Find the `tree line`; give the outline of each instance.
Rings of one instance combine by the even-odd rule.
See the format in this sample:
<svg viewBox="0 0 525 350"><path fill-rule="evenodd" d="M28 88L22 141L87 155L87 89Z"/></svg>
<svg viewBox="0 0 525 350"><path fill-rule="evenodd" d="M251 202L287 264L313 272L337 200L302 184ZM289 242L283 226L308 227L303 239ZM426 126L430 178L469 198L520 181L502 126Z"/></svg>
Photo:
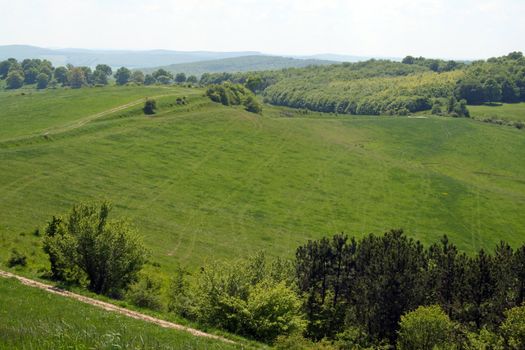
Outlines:
<svg viewBox="0 0 525 350"><path fill-rule="evenodd" d="M400 62L373 59L365 62L339 64L327 66L314 66L303 68L291 68L275 71L239 73L225 73L205 74L201 75L201 84L219 84L225 81L242 84L254 92L261 93L267 103L330 113L368 115L388 114L393 115L404 115L421 111L430 111L434 114L461 117L469 117L467 104L497 103L502 102L511 103L525 101L525 59L521 52L514 52L505 56L482 61L468 62L448 61L407 56Z"/></svg>
<svg viewBox="0 0 525 350"><path fill-rule="evenodd" d="M214 327L283 348L370 349L524 349L525 343L525 245L515 249L502 240L491 253L482 249L474 254L462 253L445 235L440 241L428 246L406 236L402 230L393 230L381 235L370 234L360 238L340 234L308 242L297 248L294 259L269 258L262 251L246 259L209 263L192 273L180 267L170 273L169 284L144 272L144 265L160 266L149 260L149 254L136 230L125 220L110 218L111 207L108 203L75 205L66 216L52 216L43 233L43 249L50 261L47 277L62 283L81 285L94 292L125 300L138 306L175 314L205 326ZM22 253L13 250L8 266L26 265L28 261Z"/></svg>
<svg viewBox="0 0 525 350"><path fill-rule="evenodd" d="M104 86L109 84L112 78L117 85L135 84L142 85L181 83L197 84L198 80L196 76L187 76L183 73L179 73L175 75L162 69L158 69L151 74L145 74L139 70L131 70L125 67L120 67L114 73L112 68L105 64L99 64L93 70L91 67L81 66L76 67L69 64L65 66L54 67L49 60L33 59L25 59L20 63L15 58L11 58L0 62L0 80L5 80L7 89L18 89L25 85L29 85L36 84L37 89L44 89L48 87L66 86L73 88L79 88L87 86Z"/></svg>

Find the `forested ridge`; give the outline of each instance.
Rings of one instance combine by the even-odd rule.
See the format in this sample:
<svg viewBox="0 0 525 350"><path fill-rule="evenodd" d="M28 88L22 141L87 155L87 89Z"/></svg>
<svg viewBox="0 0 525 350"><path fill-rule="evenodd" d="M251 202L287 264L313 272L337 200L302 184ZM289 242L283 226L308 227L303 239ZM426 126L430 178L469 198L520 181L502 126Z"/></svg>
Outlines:
<svg viewBox="0 0 525 350"><path fill-rule="evenodd" d="M277 105L308 109L321 112L364 115L400 115L429 110L434 114L458 116L469 116L465 104L475 104L504 102L509 103L525 101L525 59L520 51L501 57L467 63L432 59L407 57L401 62L374 59L364 62L339 64L327 66L315 66L254 73L236 73L202 74L201 84L216 84L225 81L230 81L244 84L253 91L263 95L266 102Z"/></svg>

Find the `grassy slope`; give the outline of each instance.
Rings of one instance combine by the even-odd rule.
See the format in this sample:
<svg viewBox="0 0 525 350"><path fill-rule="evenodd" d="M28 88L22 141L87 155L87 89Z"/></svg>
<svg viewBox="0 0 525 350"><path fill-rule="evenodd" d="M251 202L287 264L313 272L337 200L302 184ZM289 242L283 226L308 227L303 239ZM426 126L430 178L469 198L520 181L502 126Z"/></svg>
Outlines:
<svg viewBox="0 0 525 350"><path fill-rule="evenodd" d="M18 246L28 254L33 267L44 263L37 238L27 234L55 214L64 212L76 201L107 198L116 203L115 214L131 217L144 235L154 260L161 264L159 271L170 272L178 262L193 268L213 258L231 259L263 248L274 255L291 256L297 246L307 240L342 231L359 234L402 227L412 236L429 243L446 233L463 249L471 251L480 247L492 247L501 238L515 245L522 244L525 224L525 136L518 130L463 119L443 118L418 119L383 117L332 117L318 114L289 118L280 117L282 109L267 106L264 117L198 99L185 106L152 118L132 113L125 118L109 118L54 137L54 141L38 140L28 144L12 145L0 151L0 263L4 262L11 246ZM6 116L0 110L0 120Z"/></svg>
<svg viewBox="0 0 525 350"><path fill-rule="evenodd" d="M488 118L499 119L509 121L525 121L525 103L516 103L514 104L503 104L495 106L484 105L476 106L470 106L468 107L472 117L478 119L483 119Z"/></svg>
<svg viewBox="0 0 525 350"><path fill-rule="evenodd" d="M234 349L239 347L219 341L196 337L187 333L165 328L102 310L98 308L23 285L12 279L0 279L0 349L121 349Z"/></svg>
<svg viewBox="0 0 525 350"><path fill-rule="evenodd" d="M157 86L147 87L119 87L113 86L104 88L43 90L26 89L10 91L4 91L0 93L0 103L2 107L0 114L0 140L19 137L31 133L43 133L50 130L54 127L63 125L98 112L119 106L146 97L176 93L182 94L178 88Z"/></svg>

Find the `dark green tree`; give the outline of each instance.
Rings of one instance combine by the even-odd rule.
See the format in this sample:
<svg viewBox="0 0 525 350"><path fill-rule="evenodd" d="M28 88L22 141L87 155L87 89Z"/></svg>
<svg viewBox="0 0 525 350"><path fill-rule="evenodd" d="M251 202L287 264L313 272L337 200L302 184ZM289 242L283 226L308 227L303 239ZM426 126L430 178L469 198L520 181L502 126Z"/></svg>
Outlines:
<svg viewBox="0 0 525 350"><path fill-rule="evenodd" d="M64 86L68 84L68 70L66 67L60 66L62 67L57 67L54 72L54 77L56 81Z"/></svg>
<svg viewBox="0 0 525 350"><path fill-rule="evenodd" d="M117 85L124 85L129 82L129 81L131 77L131 72L128 68L122 67L116 71L115 76L116 81Z"/></svg>
<svg viewBox="0 0 525 350"><path fill-rule="evenodd" d="M43 89L47 88L48 84L50 79L49 76L44 73L39 73L36 80L38 89Z"/></svg>
<svg viewBox="0 0 525 350"><path fill-rule="evenodd" d="M177 73L175 77L175 81L178 83L182 83L186 82L186 75L183 73Z"/></svg>

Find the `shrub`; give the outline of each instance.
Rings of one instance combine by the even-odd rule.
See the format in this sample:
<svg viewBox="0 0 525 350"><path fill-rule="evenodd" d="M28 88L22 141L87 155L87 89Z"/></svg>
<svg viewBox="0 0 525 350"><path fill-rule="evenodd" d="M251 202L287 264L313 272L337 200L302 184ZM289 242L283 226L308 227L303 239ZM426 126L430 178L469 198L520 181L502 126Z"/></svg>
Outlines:
<svg viewBox="0 0 525 350"><path fill-rule="evenodd" d="M79 204L74 206L66 220L54 218L49 224L44 239L44 250L49 256L53 278L69 282L75 282L85 278L89 283L88 288L95 293L108 295L117 296L137 279L137 275L144 263L146 252L142 242L132 228L125 221L119 220L108 221L110 206L107 202L99 205L91 204Z"/></svg>
<svg viewBox="0 0 525 350"><path fill-rule="evenodd" d="M129 290L127 293L127 297L134 305L151 309L156 310L162 310L162 304L160 296L161 283L158 281L146 275L142 275L137 282L131 285Z"/></svg>
<svg viewBox="0 0 525 350"><path fill-rule="evenodd" d="M250 289L246 307L250 318L250 322L253 334L257 339L265 341L272 342L279 336L302 331L305 327L305 323L301 316L301 301L295 292L288 287L282 282L275 284L265 281L263 281Z"/></svg>
<svg viewBox="0 0 525 350"><path fill-rule="evenodd" d="M435 305L426 307L422 306L418 307L415 311L410 312L401 317L399 334L397 344L397 348L401 350L432 350L438 347L445 347L453 345L451 341L454 324L443 311L440 307Z"/></svg>
<svg viewBox="0 0 525 350"><path fill-rule="evenodd" d="M8 267L13 268L11 267L20 266L26 266L27 264L27 257L23 254L19 252L16 248L13 248L7 262Z"/></svg>
<svg viewBox="0 0 525 350"><path fill-rule="evenodd" d="M280 335L286 335L303 329L304 323L301 317L301 301L289 285L288 279L271 271L276 267L285 265L279 264L266 264L265 254L257 254L248 260L226 265L215 265L203 268L199 276L193 293L196 297L195 306L195 312L197 319L204 323L242 335L268 342L272 342Z"/></svg>
<svg viewBox="0 0 525 350"><path fill-rule="evenodd" d="M156 101L153 99L147 99L145 102L143 109L144 113L148 115L156 114L155 113L155 112L157 108Z"/></svg>
<svg viewBox="0 0 525 350"><path fill-rule="evenodd" d="M501 324L500 329L502 335L506 346L509 349L525 349L525 306L521 306L510 309L505 312L506 320Z"/></svg>

